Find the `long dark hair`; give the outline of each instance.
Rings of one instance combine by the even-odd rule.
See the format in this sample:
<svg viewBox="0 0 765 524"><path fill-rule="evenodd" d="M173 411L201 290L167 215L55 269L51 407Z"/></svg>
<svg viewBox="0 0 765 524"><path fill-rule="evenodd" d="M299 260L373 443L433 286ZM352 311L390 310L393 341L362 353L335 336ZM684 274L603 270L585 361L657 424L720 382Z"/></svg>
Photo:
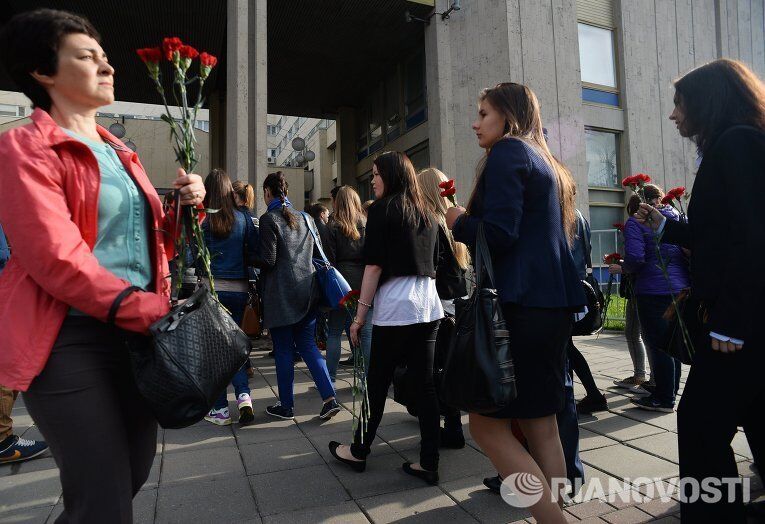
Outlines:
<svg viewBox="0 0 765 524"><path fill-rule="evenodd" d="M521 140L537 151L551 168L556 177L563 227L570 246L577 235L577 220L575 196L576 192L574 179L570 172L549 150L544 134L539 103L533 91L527 86L511 82L505 82L483 90L479 96L479 101L487 101L493 108L504 116L506 121L504 132L504 137L511 137ZM468 211L472 209L478 195L478 189L489 150L479 166L474 189L467 207Z"/></svg>
<svg viewBox="0 0 765 524"><path fill-rule="evenodd" d="M232 185L231 180L223 169L215 168L207 176L204 182L206 193L204 204L205 208L217 211L208 215L209 226L210 230L214 236L224 238L228 237L232 229L235 222L234 210L237 208Z"/></svg>
<svg viewBox="0 0 765 524"><path fill-rule="evenodd" d="M675 91L675 104L682 110L688 131L702 153L706 151L716 137L724 130L734 125L748 125L765 131L765 85L743 62L727 59L718 59L692 70L674 82Z"/></svg>
<svg viewBox="0 0 765 524"><path fill-rule="evenodd" d="M281 213L289 228L294 230L297 229L297 220L296 216L288 211L286 204L286 200L288 192L288 185L284 173L278 170L277 172L268 174L263 183L264 192L267 188L269 190L273 198L279 199L282 205Z"/></svg>
<svg viewBox="0 0 765 524"><path fill-rule="evenodd" d="M399 194L403 195L403 208L404 218L409 226L416 227L422 224L430 225L430 214L421 192L415 169L407 155L401 152L389 151L380 154L373 162L383 182L384 190L383 198Z"/></svg>

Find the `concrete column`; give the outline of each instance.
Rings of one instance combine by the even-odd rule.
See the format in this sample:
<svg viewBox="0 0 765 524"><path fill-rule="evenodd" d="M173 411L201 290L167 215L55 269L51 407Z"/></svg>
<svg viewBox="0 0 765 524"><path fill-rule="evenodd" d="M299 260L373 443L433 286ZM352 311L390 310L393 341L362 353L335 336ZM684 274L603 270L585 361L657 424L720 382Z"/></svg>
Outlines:
<svg viewBox="0 0 765 524"><path fill-rule="evenodd" d="M248 62L250 78L249 89L250 97L249 101L248 122L249 127L248 154L248 180L256 189L258 214L265 212L265 205L262 200L261 189L263 181L268 174L267 155L267 52L267 0L258 0L254 2L246 2L249 6L249 51Z"/></svg>
<svg viewBox="0 0 765 524"><path fill-rule="evenodd" d="M452 78L452 66L449 20L441 21L437 14L430 24L425 29L425 48L428 118L428 132L430 161L432 165L442 170L448 177L452 178L456 176L457 168L455 150L453 83Z"/></svg>
<svg viewBox="0 0 765 524"><path fill-rule="evenodd" d="M220 167L226 165L225 160L225 139L226 121L225 98L224 93L215 90L208 95L208 102L210 125L210 160L209 164L211 168Z"/></svg>
<svg viewBox="0 0 765 524"><path fill-rule="evenodd" d="M356 171L356 141L355 112L353 108L347 107L339 107L336 123L336 157L338 165L338 185L350 185L357 188Z"/></svg>
<svg viewBox="0 0 765 524"><path fill-rule="evenodd" d="M266 133L267 113L267 0L252 2L244 0L227 0L227 80L225 110L225 167L232 179L247 180L256 187L256 193L266 175L267 137ZM257 198L258 212L262 212L263 203Z"/></svg>
<svg viewBox="0 0 765 524"><path fill-rule="evenodd" d="M226 48L227 54L225 120L225 168L232 180L242 179L247 181L249 168L248 142L250 125L249 120L250 113L248 51L249 46L248 29L249 12L251 8L246 0L227 0L227 39Z"/></svg>

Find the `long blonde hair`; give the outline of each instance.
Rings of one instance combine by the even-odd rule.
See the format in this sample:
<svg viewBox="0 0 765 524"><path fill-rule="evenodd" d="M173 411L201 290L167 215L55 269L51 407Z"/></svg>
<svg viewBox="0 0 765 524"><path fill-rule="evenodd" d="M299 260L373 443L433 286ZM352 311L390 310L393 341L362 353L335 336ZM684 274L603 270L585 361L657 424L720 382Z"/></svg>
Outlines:
<svg viewBox="0 0 765 524"><path fill-rule="evenodd" d="M569 245L575 240L577 231L577 224L575 194L575 182L570 172L549 150L544 135L539 102L533 91L527 86L511 82L505 82L483 90L479 96L479 102L486 101L497 111L503 115L506 121L504 137L511 137L524 141L537 151L552 169L556 177L563 226ZM467 210L472 208L477 196L477 188L482 177L489 151L489 149L479 165L474 189Z"/></svg>
<svg viewBox="0 0 765 524"><path fill-rule="evenodd" d="M357 226L366 224L366 217L358 193L351 186L342 186L338 191L334 203L334 210L333 219L344 236L352 240L359 240L361 236Z"/></svg>
<svg viewBox="0 0 765 524"><path fill-rule="evenodd" d="M448 180L447 176L437 168L429 167L419 172L418 177L421 191L424 198L425 204L429 209L431 214L436 218L446 233L450 243L452 250L459 265L462 269L466 269L470 263L470 256L466 245L460 242L455 241L451 232L446 226L445 216L448 209L455 206L447 198L440 196L441 188L439 188L439 184Z"/></svg>

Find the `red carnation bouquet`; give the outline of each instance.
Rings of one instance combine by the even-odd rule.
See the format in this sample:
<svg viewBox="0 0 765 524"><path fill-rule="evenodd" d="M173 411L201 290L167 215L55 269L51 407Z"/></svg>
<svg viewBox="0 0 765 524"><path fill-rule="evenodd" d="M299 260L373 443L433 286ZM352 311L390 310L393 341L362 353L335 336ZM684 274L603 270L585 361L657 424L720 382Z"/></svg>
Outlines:
<svg viewBox="0 0 765 524"><path fill-rule="evenodd" d="M452 205L456 206L457 205L455 196L456 190L453 179L449 179L449 180L439 183L439 188L441 188L440 196L443 197L448 198L452 204Z"/></svg>
<svg viewBox="0 0 765 524"><path fill-rule="evenodd" d="M180 165L187 173L191 173L198 162L195 148L196 140L194 132L198 111L203 103L203 86L217 60L214 56L204 52L200 54L194 47L184 44L178 37L165 37L161 46L135 50L147 68L149 77L160 95L166 112L160 118L169 124L176 158ZM210 269L210 257L198 219L199 210L185 205L181 212L184 225L180 230L176 240L176 251L179 255L176 274L177 287L181 285L186 268L186 253L192 241L196 248L197 262L201 264L210 280L211 291L215 296L214 285ZM170 63L173 80L172 96L176 106L180 108L180 118L174 117L170 110L166 94L162 82L162 73L160 65L163 59ZM197 83L196 100L193 105L189 105L187 87ZM186 79L193 62L199 57L198 73L190 79ZM210 214L216 210L205 210Z"/></svg>
<svg viewBox="0 0 765 524"><path fill-rule="evenodd" d="M644 193L645 185L651 182L651 177L643 173L639 173L634 175L624 178L622 182L623 187L629 187L633 192L639 196L641 202L645 202Z"/></svg>
<svg viewBox="0 0 765 524"><path fill-rule="evenodd" d="M679 211L681 221L686 221L686 214L682 199L688 200L689 196L684 186L680 186L669 190L663 198L662 197L661 203L665 205L670 205Z"/></svg>
<svg viewBox="0 0 765 524"><path fill-rule="evenodd" d="M624 223L613 223L612 226L613 228L618 230L619 232L623 232L625 227Z"/></svg>
<svg viewBox="0 0 765 524"><path fill-rule="evenodd" d="M607 265L618 264L621 262L622 258L621 254L617 252L616 252L604 256L604 261Z"/></svg>

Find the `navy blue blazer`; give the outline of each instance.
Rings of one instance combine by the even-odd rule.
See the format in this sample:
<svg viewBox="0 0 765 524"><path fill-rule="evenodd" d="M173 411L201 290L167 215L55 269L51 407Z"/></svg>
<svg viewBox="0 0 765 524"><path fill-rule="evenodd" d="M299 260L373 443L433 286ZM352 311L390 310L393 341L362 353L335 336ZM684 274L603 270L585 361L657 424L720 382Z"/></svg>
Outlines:
<svg viewBox="0 0 765 524"><path fill-rule="evenodd" d="M557 181L553 170L532 147L518 139L506 138L496 143L489 153L470 213L462 215L455 223L453 233L455 239L474 248L478 225L483 221L485 234L492 257L498 293L503 303L513 303L528 307L580 309L586 302L581 283L563 228L558 193Z"/></svg>

